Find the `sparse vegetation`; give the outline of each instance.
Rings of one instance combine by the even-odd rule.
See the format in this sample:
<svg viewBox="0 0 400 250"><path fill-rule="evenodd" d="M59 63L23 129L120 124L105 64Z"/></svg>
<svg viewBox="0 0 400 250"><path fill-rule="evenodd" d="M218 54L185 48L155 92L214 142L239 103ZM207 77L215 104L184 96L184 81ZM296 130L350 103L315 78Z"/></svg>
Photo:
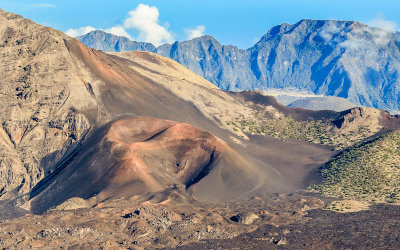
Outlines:
<svg viewBox="0 0 400 250"><path fill-rule="evenodd" d="M227 123L227 125L231 125L234 131L241 130L249 134L254 134L269 135L284 140L289 138L303 140L314 143L334 145L334 141L332 139L332 134L328 130L328 124L322 121L311 120L299 122L290 117L283 116L276 118L272 118L266 117L258 121L245 119L243 116L239 116Z"/></svg>
<svg viewBox="0 0 400 250"><path fill-rule="evenodd" d="M322 168L321 173L323 180L323 185L311 185L311 189L315 190L321 194L334 197L353 198L374 202L379 202L400 203L400 131L394 131L366 142L362 143L344 151Z"/></svg>
<svg viewBox="0 0 400 250"><path fill-rule="evenodd" d="M322 208L325 210L329 210L341 213L352 212L354 212L368 209L369 207L369 203L364 201L350 200L341 200L337 201L334 201L329 203Z"/></svg>
<svg viewBox="0 0 400 250"><path fill-rule="evenodd" d="M318 144L335 146L335 150L340 150L359 142L375 133L369 127L363 126L358 127L356 131L348 131L332 132L332 126L334 126L330 120L320 120L310 119L303 121L295 121L292 117L284 115L271 107L270 108L262 111L258 111L253 114L253 119L240 115L225 123L235 132L240 131L251 134L269 135L284 141L290 138Z"/></svg>

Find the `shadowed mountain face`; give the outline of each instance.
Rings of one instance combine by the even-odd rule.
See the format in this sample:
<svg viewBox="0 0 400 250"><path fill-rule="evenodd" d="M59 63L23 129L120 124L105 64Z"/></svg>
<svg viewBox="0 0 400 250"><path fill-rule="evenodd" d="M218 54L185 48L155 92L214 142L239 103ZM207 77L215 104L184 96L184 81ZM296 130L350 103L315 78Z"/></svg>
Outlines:
<svg viewBox="0 0 400 250"><path fill-rule="evenodd" d="M399 92L399 76L400 64L398 60L399 56L400 33L369 27L361 23L350 21L302 20L292 25L284 24L273 27L252 47L246 50L239 49L234 46L223 46L211 36L204 36L188 41L165 44L157 48L156 53L173 59L225 90L246 90L276 88L292 88L309 91L322 95L343 97L356 104L374 108L398 110L400 106L398 98ZM101 41L84 41L80 38L88 47L101 48Z"/></svg>
<svg viewBox="0 0 400 250"><path fill-rule="evenodd" d="M169 44L165 44L158 47L156 53L162 56L171 58L180 63L194 72L202 76L224 90L238 90L255 89L250 86L243 85L246 84L251 84L255 79L250 67L250 54L248 51L240 49L235 46L225 46L220 44L217 40L210 36L203 36L189 41L177 42L171 45Z"/></svg>
<svg viewBox="0 0 400 250"><path fill-rule="evenodd" d="M384 109L399 109L399 103L396 97L398 81L398 72L400 65L397 59L400 54L399 45L400 33L387 31L370 27L360 23L351 21L337 21L303 20L293 25L285 24L272 28L254 47L249 49L251 56L251 67L257 79L255 83L255 87L277 87L282 88L290 86L295 88L309 90L317 94L331 95L345 98L354 103Z"/></svg>

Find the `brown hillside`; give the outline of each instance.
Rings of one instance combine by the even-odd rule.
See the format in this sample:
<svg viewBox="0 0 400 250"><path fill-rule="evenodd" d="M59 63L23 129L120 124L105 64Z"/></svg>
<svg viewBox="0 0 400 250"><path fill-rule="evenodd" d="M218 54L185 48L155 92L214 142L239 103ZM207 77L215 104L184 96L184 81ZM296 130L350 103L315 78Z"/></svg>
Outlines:
<svg viewBox="0 0 400 250"><path fill-rule="evenodd" d="M87 199L95 195L100 195L100 200L112 197L157 192L178 184L182 192L199 200L235 199L260 192L294 191L319 181L317 173L318 167L333 156L332 146L342 145L347 146L388 129L398 126L397 118L376 110L352 111L339 113L328 111L310 111L285 107L277 103L275 99L254 92L230 93L220 90L210 83L172 60L146 52L132 52L108 54L85 47L78 41L58 31L36 24L17 15L0 10L0 77L1 81L0 132L0 198L2 206L21 206L32 197L31 206L34 211L39 212L75 196ZM143 165L143 172L131 175L126 173L136 164ZM180 169L187 159L188 168ZM156 136L145 142L147 135ZM74 187L64 183L75 182ZM142 126L143 132L134 131ZM125 188L133 182L132 188ZM169 171L160 170L169 167ZM359 133L360 127L365 132ZM128 126L120 124L133 123Z"/></svg>

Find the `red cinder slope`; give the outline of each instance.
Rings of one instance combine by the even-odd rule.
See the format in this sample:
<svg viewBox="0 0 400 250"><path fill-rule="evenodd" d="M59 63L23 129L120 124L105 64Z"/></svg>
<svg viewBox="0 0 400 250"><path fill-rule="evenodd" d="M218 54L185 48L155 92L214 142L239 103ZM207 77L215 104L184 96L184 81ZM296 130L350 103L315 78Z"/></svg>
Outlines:
<svg viewBox="0 0 400 250"><path fill-rule="evenodd" d="M54 172L40 182L31 193L31 208L33 212L40 213L73 197L81 197L87 199L96 195L97 202L116 197L128 197L137 196L142 198L151 193L159 193L168 190L178 189L182 192L192 194L195 199L228 199L238 197L257 191L266 184L272 184L277 175L266 182L269 177L266 172L260 170L250 159L240 155L220 139L207 132L201 130L188 124L148 117L135 117L117 120L99 129L87 138L83 144L78 146L60 161Z"/></svg>

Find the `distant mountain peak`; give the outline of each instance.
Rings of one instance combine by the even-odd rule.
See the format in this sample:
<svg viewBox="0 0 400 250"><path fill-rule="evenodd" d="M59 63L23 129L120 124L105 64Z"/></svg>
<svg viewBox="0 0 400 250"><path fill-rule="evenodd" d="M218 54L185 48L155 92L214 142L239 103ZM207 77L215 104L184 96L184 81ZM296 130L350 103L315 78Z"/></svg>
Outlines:
<svg viewBox="0 0 400 250"><path fill-rule="evenodd" d="M96 30L76 38L89 47L109 52L137 51L135 50L144 51L155 52L156 48L153 44L149 43L142 42L132 41L128 38L123 36L119 36L100 30Z"/></svg>
<svg viewBox="0 0 400 250"><path fill-rule="evenodd" d="M112 39L80 40L87 46L100 49L104 46L108 46L115 51L132 50L146 50L171 58L212 82L219 87L226 90L238 90L267 89L272 88L283 89L291 87L321 95L342 97L355 104L384 109L395 110L400 110L400 102L397 97L400 93L400 33L369 26L353 20L325 20L303 19L293 24L284 23L273 27L252 47L244 51L234 46L223 46L214 37L206 35L187 41L165 44L158 47L138 45L132 48L128 47L113 47Z"/></svg>
<svg viewBox="0 0 400 250"><path fill-rule="evenodd" d="M205 35L191 39L194 40L212 40L217 41L213 36L209 35Z"/></svg>

